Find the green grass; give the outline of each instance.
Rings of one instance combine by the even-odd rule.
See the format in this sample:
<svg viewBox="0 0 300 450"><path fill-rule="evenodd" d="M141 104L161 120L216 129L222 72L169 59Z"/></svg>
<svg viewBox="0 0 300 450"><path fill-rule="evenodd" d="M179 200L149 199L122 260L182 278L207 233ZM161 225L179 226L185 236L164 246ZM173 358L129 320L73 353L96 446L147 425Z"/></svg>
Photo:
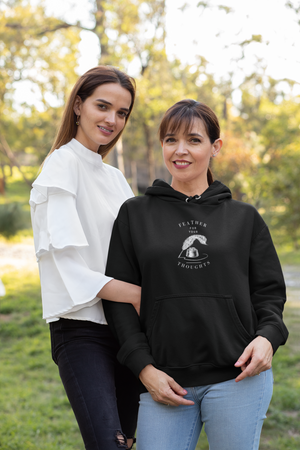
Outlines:
<svg viewBox="0 0 300 450"><path fill-rule="evenodd" d="M76 422L69 405L59 378L56 365L51 361L49 334L48 327L41 318L41 305L39 280L36 272L21 273L17 272L8 272L3 277L7 292L6 296L0 299L0 337L1 341L0 354L0 450L83 450L83 446ZM285 320L290 332L288 343L279 349L274 358L273 365L275 381L274 393L262 434L260 450L298 450L300 445L300 307L286 305ZM201 450L209 450L205 434L203 431L196 449Z"/></svg>
<svg viewBox="0 0 300 450"><path fill-rule="evenodd" d="M0 337L1 341L0 354L0 449L5 450L51 450L55 449L74 450L83 450L83 446L76 422L63 389L56 366L51 359L48 327L41 318L41 305L39 281L37 273L30 272L21 274L16 272L10 272L2 277L8 294L0 300Z"/></svg>

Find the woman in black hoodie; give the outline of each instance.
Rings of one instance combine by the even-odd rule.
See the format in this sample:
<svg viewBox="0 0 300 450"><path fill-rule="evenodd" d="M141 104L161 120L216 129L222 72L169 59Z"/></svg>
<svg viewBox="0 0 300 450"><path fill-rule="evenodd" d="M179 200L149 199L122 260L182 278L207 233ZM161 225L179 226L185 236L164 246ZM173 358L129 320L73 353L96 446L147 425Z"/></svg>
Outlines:
<svg viewBox="0 0 300 450"><path fill-rule="evenodd" d="M215 157L222 148L218 119L209 107L193 100L184 100L172 106L166 113L160 125L160 136L165 164L172 177L171 185L157 179L142 197L127 200L121 208L113 229L107 268L107 275L142 287L140 318L131 304L104 302L106 317L121 346L118 356L119 361L129 367L141 381L141 391L137 438L137 450L179 450L194 449L204 423L211 450L258 450L262 425L271 399L273 381L271 365L273 355L279 346L285 343L288 333L281 317L285 300L285 285L280 265L267 226L253 206L232 199L230 190L218 181L214 181L209 166L210 158Z"/></svg>

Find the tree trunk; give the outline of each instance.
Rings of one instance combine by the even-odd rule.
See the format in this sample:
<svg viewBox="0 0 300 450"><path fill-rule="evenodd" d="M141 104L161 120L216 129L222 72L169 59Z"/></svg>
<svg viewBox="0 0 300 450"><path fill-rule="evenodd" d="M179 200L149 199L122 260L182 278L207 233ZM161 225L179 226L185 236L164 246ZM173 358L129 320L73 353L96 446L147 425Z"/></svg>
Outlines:
<svg viewBox="0 0 300 450"><path fill-rule="evenodd" d="M0 144L4 153L12 164L17 166L25 182L31 187L31 182L27 179L20 166L17 160L4 137L0 135Z"/></svg>
<svg viewBox="0 0 300 450"><path fill-rule="evenodd" d="M149 184L150 186L153 182L155 178L155 173L154 156L153 143L152 136L152 132L149 126L145 123L143 125L146 143L147 157L148 166L149 174Z"/></svg>
<svg viewBox="0 0 300 450"><path fill-rule="evenodd" d="M95 26L93 31L99 39L100 51L100 55L99 64L110 64L109 57L109 53L108 38L106 33L105 12L102 4L102 0L96 0L96 10L94 14L95 20Z"/></svg>
<svg viewBox="0 0 300 450"><path fill-rule="evenodd" d="M116 144L117 160L118 167L119 169L123 174L125 177L125 171L123 153L123 149L122 136L117 142Z"/></svg>
<svg viewBox="0 0 300 450"><path fill-rule="evenodd" d="M131 187L135 195L138 195L138 188L137 171L137 164L135 160L132 160L131 163Z"/></svg>
<svg viewBox="0 0 300 450"><path fill-rule="evenodd" d="M5 167L5 166L2 161L1 163L1 167L2 177L0 177L0 193L1 195L5 195L6 182Z"/></svg>

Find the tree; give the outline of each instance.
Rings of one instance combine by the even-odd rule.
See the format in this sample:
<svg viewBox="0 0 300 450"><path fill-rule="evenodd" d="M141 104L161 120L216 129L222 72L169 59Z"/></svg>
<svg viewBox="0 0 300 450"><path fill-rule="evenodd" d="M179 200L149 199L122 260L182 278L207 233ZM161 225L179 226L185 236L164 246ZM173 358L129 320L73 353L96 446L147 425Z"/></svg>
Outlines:
<svg viewBox="0 0 300 450"><path fill-rule="evenodd" d="M0 48L1 54L0 77L0 158L1 166L8 162L19 166L15 152L16 148L15 142L20 140L20 131L14 124L19 121L21 116L29 117L32 111L27 105L19 106L14 105L14 94L17 84L27 82L25 89L38 89L40 97L40 107L44 112L50 109L54 110L64 103L70 87L74 82L76 78L75 70L77 65L77 48L79 41L79 33L77 29L63 27L56 18L46 16L43 4L33 7L28 2L20 0L12 0L1 5L0 28ZM20 151L29 146L34 137L26 142L23 141ZM51 123L53 136L55 132L56 125L55 121ZM49 121L55 119L55 114L49 114ZM55 104L55 108L50 106Z"/></svg>

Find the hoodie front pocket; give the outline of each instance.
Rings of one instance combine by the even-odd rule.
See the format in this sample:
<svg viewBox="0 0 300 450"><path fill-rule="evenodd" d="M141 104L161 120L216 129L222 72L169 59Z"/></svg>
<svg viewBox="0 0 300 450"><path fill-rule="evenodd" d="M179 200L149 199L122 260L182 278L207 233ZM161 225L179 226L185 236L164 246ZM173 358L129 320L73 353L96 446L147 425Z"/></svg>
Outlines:
<svg viewBox="0 0 300 450"><path fill-rule="evenodd" d="M158 366L167 367L186 367L196 364L212 364L218 366L224 366L233 365L251 340L253 339L241 323L231 296L210 295L197 295L166 296L157 298L153 311L148 330L148 338L153 356Z"/></svg>

